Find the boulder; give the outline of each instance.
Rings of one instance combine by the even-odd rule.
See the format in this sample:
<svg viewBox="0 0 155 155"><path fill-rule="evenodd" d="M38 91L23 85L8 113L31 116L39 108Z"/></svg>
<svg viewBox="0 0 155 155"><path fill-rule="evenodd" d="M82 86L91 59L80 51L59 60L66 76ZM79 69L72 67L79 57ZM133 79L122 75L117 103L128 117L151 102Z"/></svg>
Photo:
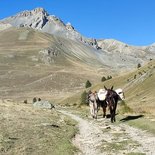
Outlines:
<svg viewBox="0 0 155 155"><path fill-rule="evenodd" d="M34 103L33 104L34 108L35 107L46 109L50 109L55 108L53 104L48 101L46 101L40 100L42 101L37 101Z"/></svg>

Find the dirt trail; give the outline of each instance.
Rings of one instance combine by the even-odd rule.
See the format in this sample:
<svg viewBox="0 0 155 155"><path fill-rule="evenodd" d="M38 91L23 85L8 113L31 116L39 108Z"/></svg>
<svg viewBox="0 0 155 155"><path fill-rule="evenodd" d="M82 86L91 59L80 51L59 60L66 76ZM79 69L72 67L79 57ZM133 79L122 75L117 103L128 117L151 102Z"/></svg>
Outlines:
<svg viewBox="0 0 155 155"><path fill-rule="evenodd" d="M73 141L74 145L80 150L80 152L76 154L81 155L115 155L117 154L122 155L130 153L136 153L138 154L143 153L147 155L155 155L155 136L152 135L138 129L136 129L123 123L119 124L111 124L109 119L106 119L100 118L97 120L89 119L84 119L67 111L67 112L63 110L60 110L60 112L66 115L70 116L70 117L78 122L79 130L79 132L75 137Z"/></svg>

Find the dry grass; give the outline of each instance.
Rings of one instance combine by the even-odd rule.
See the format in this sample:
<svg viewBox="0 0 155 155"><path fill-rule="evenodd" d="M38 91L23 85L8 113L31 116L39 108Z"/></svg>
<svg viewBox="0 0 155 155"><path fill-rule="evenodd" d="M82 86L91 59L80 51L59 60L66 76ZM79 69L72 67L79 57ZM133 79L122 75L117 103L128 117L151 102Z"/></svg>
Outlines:
<svg viewBox="0 0 155 155"><path fill-rule="evenodd" d="M46 154L51 154L58 155L63 154L69 155L67 154L72 154L77 150L72 146L71 139L75 135L76 129L76 123L67 117L62 115L54 110L47 110L34 108L32 105L27 104L27 105L20 103L14 103L11 101L7 102L6 101L1 101L0 106L1 106L0 111L0 118L1 122L0 133L0 154L14 154L18 155L23 154L41 154L39 155Z"/></svg>
<svg viewBox="0 0 155 155"><path fill-rule="evenodd" d="M26 98L31 98L35 96L38 96L55 100L61 100L80 90L84 88L85 81L89 79L93 84L100 80L101 75L96 70L95 66L91 67L83 60L78 59L75 55L71 55L71 50L82 51L80 46L78 43L55 37L54 36L24 28L10 28L0 33L0 82L0 98L14 98L22 100ZM53 62L49 65L44 63L39 60L37 61L39 54L38 54L40 50L47 48L47 47L51 47L53 50L58 51L59 55L53 58ZM88 49L85 50L88 51Z"/></svg>
<svg viewBox="0 0 155 155"><path fill-rule="evenodd" d="M93 91L97 90L97 91L105 86L111 88L109 87L114 86L114 89L119 88L123 88L123 89L125 93L125 98L126 96L125 102L134 112L155 115L155 103L154 105L155 97L154 95L155 91L155 81L154 83L155 77L155 61L150 61L149 63L142 67L132 72L124 74L125 75L119 76L117 77L98 84L90 89L95 90ZM134 75L136 74L137 75L136 79L134 79ZM74 98L78 98L76 94ZM142 73L142 75L140 74L138 73ZM79 95L80 97L80 92Z"/></svg>

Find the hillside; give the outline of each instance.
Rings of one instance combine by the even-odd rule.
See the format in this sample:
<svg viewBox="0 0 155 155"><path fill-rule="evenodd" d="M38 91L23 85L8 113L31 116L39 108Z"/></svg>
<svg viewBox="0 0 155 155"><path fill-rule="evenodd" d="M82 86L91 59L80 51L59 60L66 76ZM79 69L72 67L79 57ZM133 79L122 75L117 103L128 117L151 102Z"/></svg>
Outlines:
<svg viewBox="0 0 155 155"><path fill-rule="evenodd" d="M39 95L48 97L54 95L61 97L61 92L64 95L68 95L68 93L75 92L83 87L86 80L89 79L93 82L99 80L100 76L95 67L101 64L95 60L95 54L89 51L92 49L84 45L83 46L78 43L71 40L67 40L47 34L35 31L31 29L23 28L11 28L6 30L5 30L0 33L0 56L1 92L2 97L7 97L16 96L17 98L21 96L28 96ZM93 65L91 61L97 62ZM78 51L79 55L75 52ZM79 56L82 55L82 58Z"/></svg>
<svg viewBox="0 0 155 155"><path fill-rule="evenodd" d="M153 60L150 61L150 62L143 66L134 70L134 71L127 73L122 74L122 75L111 79L104 82L102 82L86 90L87 91L90 89L93 91L97 91L105 86L111 88L111 86L114 86L114 89L121 88L124 90L125 96L125 102L133 111L133 112L141 114L155 115L155 106L154 104L155 98L154 94L155 90L155 82L154 84L155 76L155 61ZM81 95L84 90L85 92L85 89L84 88L81 92L66 99L61 102L61 104L73 105L79 105L81 101Z"/></svg>
<svg viewBox="0 0 155 155"><path fill-rule="evenodd" d="M0 94L1 98L13 98L22 99L28 98L32 99L32 97L36 96L48 98L59 101L74 94L79 92L85 88L85 81L90 80L93 85L100 82L102 77L110 75L114 77L121 76L126 72L132 71L133 69L137 68L137 64L143 65L155 58L154 44L146 47L139 47L131 46L113 39L104 39L98 40L85 37L75 30L75 28L69 23L65 24L61 19L53 15L49 15L43 8L37 8L30 11L24 11L0 21L0 81L1 79L0 88Z"/></svg>

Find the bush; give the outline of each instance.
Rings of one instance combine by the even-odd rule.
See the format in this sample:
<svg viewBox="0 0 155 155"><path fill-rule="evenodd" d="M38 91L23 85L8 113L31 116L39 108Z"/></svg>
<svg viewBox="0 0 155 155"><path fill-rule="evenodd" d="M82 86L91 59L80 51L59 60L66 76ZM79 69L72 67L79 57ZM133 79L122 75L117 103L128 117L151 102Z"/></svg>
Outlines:
<svg viewBox="0 0 155 155"><path fill-rule="evenodd" d="M140 62L139 64L138 62L137 68L140 68L141 66Z"/></svg>
<svg viewBox="0 0 155 155"><path fill-rule="evenodd" d="M106 77L103 76L101 79L102 83L103 82L107 80Z"/></svg>
<svg viewBox="0 0 155 155"><path fill-rule="evenodd" d="M121 106L120 109L120 113L124 114L125 113L132 113L134 111L124 102L126 101L121 101L120 106Z"/></svg>
<svg viewBox="0 0 155 155"><path fill-rule="evenodd" d="M91 82L88 80L87 79L85 86L85 88L88 88L92 86Z"/></svg>
<svg viewBox="0 0 155 155"><path fill-rule="evenodd" d="M81 101L80 101L82 105L88 105L89 104L88 99L88 94L85 90L81 95Z"/></svg>

